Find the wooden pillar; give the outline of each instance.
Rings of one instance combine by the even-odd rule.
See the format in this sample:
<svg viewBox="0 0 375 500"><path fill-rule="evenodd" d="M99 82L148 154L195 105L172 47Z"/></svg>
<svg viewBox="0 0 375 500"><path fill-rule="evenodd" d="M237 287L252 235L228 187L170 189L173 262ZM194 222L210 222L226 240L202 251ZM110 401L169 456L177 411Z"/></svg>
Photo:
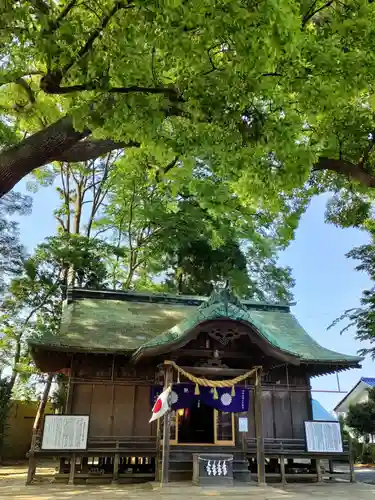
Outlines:
<svg viewBox="0 0 375 500"><path fill-rule="evenodd" d="M287 482L286 480L285 469L285 460L284 455L281 455L280 458L280 465L281 481L284 486Z"/></svg>
<svg viewBox="0 0 375 500"><path fill-rule="evenodd" d="M261 377L262 373L260 368L256 374L256 378L254 390L255 423L256 438L257 448L257 453L258 485L265 485L266 481L265 476L265 460L264 437L263 429L262 394Z"/></svg>
<svg viewBox="0 0 375 500"><path fill-rule="evenodd" d="M161 483L162 486L168 483L169 475L169 461L170 439L170 411L163 416L163 435L162 458ZM164 371L165 375L164 382L164 390L168 388L172 381L172 368L169 366L165 366Z"/></svg>
<svg viewBox="0 0 375 500"><path fill-rule="evenodd" d="M351 483L355 483L356 481L355 477L354 464L353 453L352 444L352 440L350 436L349 437L349 459L350 477L350 481Z"/></svg>
<svg viewBox="0 0 375 500"><path fill-rule="evenodd" d="M329 470L329 479L331 480L335 479L333 477L334 471L334 467L333 460L331 459L328 460Z"/></svg>
<svg viewBox="0 0 375 500"><path fill-rule="evenodd" d="M160 450L161 432L161 423L159 418L156 422L156 427L157 425L156 432L156 448L155 469L155 480L160 482L161 478L161 473L160 475L161 469L160 465L161 455Z"/></svg>
<svg viewBox="0 0 375 500"><path fill-rule="evenodd" d="M39 435L44 414L47 403L50 390L53 379L53 374L49 374L47 378L36 416L34 422L32 432L31 444L29 454L29 460L27 477L26 481L26 485L31 484L35 476L36 468L36 461L35 452L37 441Z"/></svg>
<svg viewBox="0 0 375 500"><path fill-rule="evenodd" d="M73 371L74 355L73 355L70 362L69 378L68 380L67 395L65 405L64 413L67 414L71 413L72 409L73 397L73 391L72 382L71 380L73 376Z"/></svg>
<svg viewBox="0 0 375 500"><path fill-rule="evenodd" d="M244 456L246 459L247 453L247 437L248 433L246 432L241 432L241 445ZM237 417L237 423L236 428L239 429L239 417ZM246 419L248 419L248 414L246 414Z"/></svg>
<svg viewBox="0 0 375 500"><path fill-rule="evenodd" d="M320 459L316 459L316 466L317 480L318 482L322 482L323 480L321 465L321 461Z"/></svg>
<svg viewBox="0 0 375 500"><path fill-rule="evenodd" d="M68 485L73 485L74 483L75 476L76 460L76 454L74 453L72 453L70 460L70 469Z"/></svg>
<svg viewBox="0 0 375 500"><path fill-rule="evenodd" d="M88 474L88 457L82 457L81 460L81 470L83 474Z"/></svg>
<svg viewBox="0 0 375 500"><path fill-rule="evenodd" d="M286 369L286 376L287 388L289 400L290 411L291 427L291 434L292 440L294 437L294 429L293 410L292 395L291 393L289 381L289 373L288 366L287 364L285 365Z"/></svg>
<svg viewBox="0 0 375 500"><path fill-rule="evenodd" d="M115 483L118 481L118 475L119 465L120 455L118 450L119 448L119 441L117 441L116 444L116 451L114 456L113 469L113 475L112 482Z"/></svg>
<svg viewBox="0 0 375 500"><path fill-rule="evenodd" d="M33 431L29 455L28 471L27 474L26 485L28 485L32 483L35 476L36 466L35 449L37 438L37 433Z"/></svg>

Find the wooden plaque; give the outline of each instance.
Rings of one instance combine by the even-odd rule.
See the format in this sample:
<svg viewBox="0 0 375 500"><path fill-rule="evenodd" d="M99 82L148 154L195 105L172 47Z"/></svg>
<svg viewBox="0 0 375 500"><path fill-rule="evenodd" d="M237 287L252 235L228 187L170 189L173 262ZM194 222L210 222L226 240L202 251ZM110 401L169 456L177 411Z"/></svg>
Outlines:
<svg viewBox="0 0 375 500"><path fill-rule="evenodd" d="M89 415L55 415L51 414L45 416L41 448L43 450L70 451L86 450L87 446L89 422Z"/></svg>
<svg viewBox="0 0 375 500"><path fill-rule="evenodd" d="M337 421L304 421L305 428L306 448L307 452L320 453L343 453L343 448L340 423Z"/></svg>

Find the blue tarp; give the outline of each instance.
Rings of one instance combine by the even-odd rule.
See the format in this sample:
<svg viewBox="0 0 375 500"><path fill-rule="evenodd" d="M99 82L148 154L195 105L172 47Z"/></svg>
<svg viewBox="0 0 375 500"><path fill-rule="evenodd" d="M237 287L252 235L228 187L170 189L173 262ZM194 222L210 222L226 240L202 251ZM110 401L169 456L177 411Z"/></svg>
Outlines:
<svg viewBox="0 0 375 500"><path fill-rule="evenodd" d="M326 410L318 401L313 399L312 401L313 419L313 420L318 421L337 421L337 418Z"/></svg>

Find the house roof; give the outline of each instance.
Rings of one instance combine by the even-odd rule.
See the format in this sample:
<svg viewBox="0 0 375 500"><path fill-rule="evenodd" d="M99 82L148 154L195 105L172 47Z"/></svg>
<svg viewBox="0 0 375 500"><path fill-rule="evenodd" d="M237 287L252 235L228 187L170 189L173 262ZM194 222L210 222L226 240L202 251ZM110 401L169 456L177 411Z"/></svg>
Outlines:
<svg viewBox="0 0 375 500"><path fill-rule="evenodd" d="M337 413L345 413L348 411L350 404L355 403L357 398L371 387L375 387L375 378L367 377L361 377L360 379L354 386L336 406L333 410Z"/></svg>
<svg viewBox="0 0 375 500"><path fill-rule="evenodd" d="M251 327L265 343L280 352L293 356L299 361L309 363L330 363L347 367L357 367L362 358L338 353L321 346L308 335L291 313L288 304L273 304L259 303L249 300L241 300L228 289L224 288L213 293L211 297L181 296L161 294L74 289L69 292L68 298L64 306L60 330L57 334L45 333L40 337L34 337L29 340L31 351L35 354L36 350L51 351L74 351L117 353L127 353L136 357L163 352L168 352L187 339L190 333L202 322L221 319L227 319L239 322Z"/></svg>
<svg viewBox="0 0 375 500"><path fill-rule="evenodd" d="M360 380L366 384L371 387L374 387L375 385L375 378L363 377L362 376Z"/></svg>

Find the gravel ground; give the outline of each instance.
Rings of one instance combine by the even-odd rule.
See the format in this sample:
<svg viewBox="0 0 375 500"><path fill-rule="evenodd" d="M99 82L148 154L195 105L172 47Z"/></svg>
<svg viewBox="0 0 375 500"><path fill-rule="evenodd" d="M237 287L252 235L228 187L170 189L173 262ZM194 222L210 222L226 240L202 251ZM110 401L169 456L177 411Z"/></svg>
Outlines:
<svg viewBox="0 0 375 500"><path fill-rule="evenodd" d="M284 487L278 485L265 487L251 486L241 486L230 488L201 488L192 486L188 483L171 484L163 488L153 483L147 483L140 485L120 485L72 486L53 483L54 464L46 464L38 468L38 474L36 483L30 486L25 486L27 466L21 463L21 465L0 467L0 499L35 500L113 500L121 499L134 500L161 500L165 498L183 500L195 500L209 496L216 496L230 499L234 497L238 500L251 500L252 496L255 500L272 500L276 499L295 500L319 500L328 499L353 500L353 498L364 500L374 500L375 486L368 484L360 483L354 484L329 482L318 484L290 484Z"/></svg>

